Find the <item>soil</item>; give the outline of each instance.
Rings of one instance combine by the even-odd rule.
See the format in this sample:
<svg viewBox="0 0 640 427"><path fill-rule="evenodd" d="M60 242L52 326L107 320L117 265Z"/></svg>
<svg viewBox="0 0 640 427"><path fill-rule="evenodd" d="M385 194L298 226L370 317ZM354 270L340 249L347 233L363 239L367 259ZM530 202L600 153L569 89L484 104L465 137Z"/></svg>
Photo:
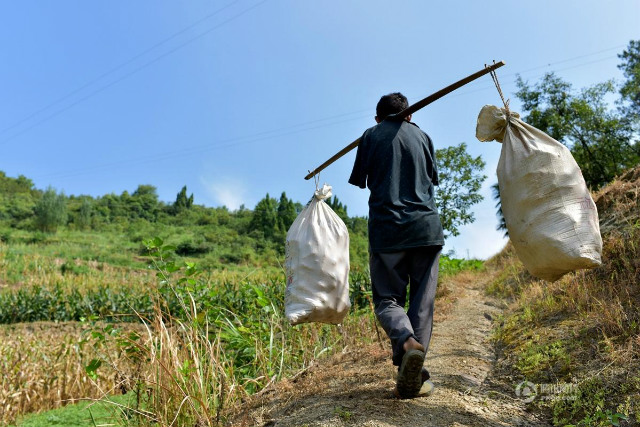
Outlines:
<svg viewBox="0 0 640 427"><path fill-rule="evenodd" d="M436 316L432 341L425 364L436 387L430 395L401 401L393 396L395 369L391 364L389 342L345 349L342 353L319 362L293 378L280 382L249 399L229 424L235 426L291 427L296 426L322 427L351 425L369 426L549 426L542 415L528 412L526 403L514 393L518 381L496 374L494 368L497 356L490 339L492 323L504 308L504 303L486 296L483 290L489 274L461 276L448 285L456 298L445 316Z"/></svg>

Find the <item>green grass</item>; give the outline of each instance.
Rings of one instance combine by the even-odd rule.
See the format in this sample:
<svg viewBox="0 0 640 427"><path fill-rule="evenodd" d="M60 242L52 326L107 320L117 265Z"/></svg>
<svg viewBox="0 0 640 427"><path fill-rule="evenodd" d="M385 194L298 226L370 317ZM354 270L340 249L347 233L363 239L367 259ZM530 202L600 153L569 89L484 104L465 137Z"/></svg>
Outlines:
<svg viewBox="0 0 640 427"><path fill-rule="evenodd" d="M125 412L116 405L102 401L93 402L87 401L78 403L40 413L27 415L19 419L13 427L93 427L103 425L125 425ZM113 396L108 398L109 401L126 406L133 404L133 396L125 395Z"/></svg>
<svg viewBox="0 0 640 427"><path fill-rule="evenodd" d="M548 400L534 401L532 405L549 412L555 426L608 426L626 417L638 424L640 420L640 375L640 346L640 315L637 308L640 304L640 270L637 263L640 258L640 227L631 225L603 235L603 263L599 268L572 273L553 283L538 280L527 273L510 248L487 264L492 268L498 268L495 280L488 285L487 293L512 300L511 309L495 331L496 339L516 377L538 384L574 384L575 390L573 396L556 396Z"/></svg>

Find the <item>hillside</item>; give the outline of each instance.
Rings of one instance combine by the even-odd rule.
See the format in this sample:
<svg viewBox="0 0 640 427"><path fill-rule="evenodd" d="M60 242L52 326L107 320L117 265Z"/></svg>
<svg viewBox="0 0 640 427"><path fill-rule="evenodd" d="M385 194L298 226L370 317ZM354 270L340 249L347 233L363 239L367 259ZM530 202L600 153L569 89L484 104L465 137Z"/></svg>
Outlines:
<svg viewBox="0 0 640 427"><path fill-rule="evenodd" d="M235 211L224 207L211 207L195 204L193 194L188 195L186 186L179 191L174 202L168 203L159 200L156 187L149 185L140 185L133 191L95 197L84 195L66 195L49 188L44 190L36 188L31 180L23 175L13 178L0 171L0 242L10 246L22 245L31 248L39 247L39 253L59 254L58 258L70 258L85 261L100 261L125 267L147 267L140 255L146 255L143 241L155 237L159 237L175 246L178 255L196 261L202 268L251 271L257 268L278 271L278 263L284 259L284 244L286 232L304 205L289 198L283 191L278 199L266 194L252 210L242 206ZM349 217L347 207L335 196L326 201L343 220L349 229L351 262L356 269L362 269L367 264L367 219L360 217ZM0 278L0 282L16 282Z"/></svg>
<svg viewBox="0 0 640 427"><path fill-rule="evenodd" d="M597 269L573 273L552 284L532 278L523 268L509 245L481 269L478 263L442 258L432 347L426 360L436 389L430 396L404 401L393 398L394 374L383 332L375 327L369 306L370 284L366 275L356 271L350 277L353 309L342 328L312 324L292 328L282 315L284 284L279 268L255 270L250 264L226 269L198 269L193 262L206 258L173 254L179 246L159 240L132 242L117 222L99 230L75 230L69 223L55 233L43 233L21 226L5 228L8 237L0 245L3 290L0 294L0 317L5 322L29 322L0 326L2 363L1 422L14 422L18 416L75 402L78 398L110 395L118 391L146 408L144 412L107 413L98 423L126 424L131 417L141 424L170 423L179 412L182 422L203 425L331 426L336 425L581 426L638 425L640 393L640 318L639 207L640 168L636 168L596 194L604 242L603 265ZM70 424L63 414L24 419L24 425L42 425L40 420L55 417L64 425L93 426L87 409L77 408L78 424ZM150 328L131 322L137 319L132 309L143 315ZM186 395L204 405L181 406ZM178 233L191 227L174 225L164 233ZM195 347L197 365L208 369L192 369ZM151 271L138 267L152 262ZM188 215L203 215L197 209Z"/></svg>

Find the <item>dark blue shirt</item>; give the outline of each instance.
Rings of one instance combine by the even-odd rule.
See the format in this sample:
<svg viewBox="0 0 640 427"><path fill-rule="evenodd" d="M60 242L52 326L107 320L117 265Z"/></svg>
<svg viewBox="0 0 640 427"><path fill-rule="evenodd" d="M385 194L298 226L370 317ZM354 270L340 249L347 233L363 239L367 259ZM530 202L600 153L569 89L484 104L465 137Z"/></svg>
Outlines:
<svg viewBox="0 0 640 427"><path fill-rule="evenodd" d="M434 185L439 185L433 144L428 135L411 122L387 119L365 131L359 145L353 170L348 182L361 188L369 187L371 193L369 200L369 239L372 252L395 252L415 247L444 245L443 232L434 197Z"/></svg>

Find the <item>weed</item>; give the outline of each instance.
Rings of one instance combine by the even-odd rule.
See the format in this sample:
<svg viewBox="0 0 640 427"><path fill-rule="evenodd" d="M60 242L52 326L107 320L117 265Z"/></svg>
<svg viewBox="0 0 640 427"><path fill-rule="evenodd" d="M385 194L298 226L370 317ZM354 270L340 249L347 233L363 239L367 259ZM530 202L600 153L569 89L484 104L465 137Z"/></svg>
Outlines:
<svg viewBox="0 0 640 427"><path fill-rule="evenodd" d="M353 414L345 408L339 406L334 409L334 414L336 414L341 420L345 422L349 422L351 419Z"/></svg>

